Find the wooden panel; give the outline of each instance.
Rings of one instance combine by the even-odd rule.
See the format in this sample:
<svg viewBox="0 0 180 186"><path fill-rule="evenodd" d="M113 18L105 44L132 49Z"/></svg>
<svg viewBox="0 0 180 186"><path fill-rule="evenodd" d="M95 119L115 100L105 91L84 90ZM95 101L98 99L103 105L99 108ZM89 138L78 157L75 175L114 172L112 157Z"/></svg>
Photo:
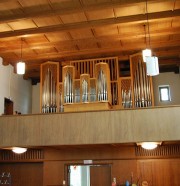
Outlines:
<svg viewBox="0 0 180 186"><path fill-rule="evenodd" d="M37 27L33 22L32 20L28 20L24 21L26 20L20 20L22 21L12 22L8 24L12 27L10 28L13 28L13 30L25 29L32 28L36 28Z"/></svg>
<svg viewBox="0 0 180 186"><path fill-rule="evenodd" d="M27 152L26 152L22 154L16 154L14 153L10 150L5 150L1 151L1 154L0 161L26 161L24 160L29 161L27 160L32 161L30 160L34 161L33 160L39 161L37 160L42 161L44 159L44 155L43 150L35 149L28 149Z"/></svg>
<svg viewBox="0 0 180 186"><path fill-rule="evenodd" d="M44 179L44 184L42 185L47 186L51 186L62 185L64 179L65 180L64 176L65 178L64 162L60 161L47 161L45 162L44 163L44 170L43 168L44 175L43 173Z"/></svg>
<svg viewBox="0 0 180 186"><path fill-rule="evenodd" d="M0 32L11 31L13 30L6 24L1 24L0 28Z"/></svg>
<svg viewBox="0 0 180 186"><path fill-rule="evenodd" d="M46 153L47 160L44 168L45 174L44 181L50 185L55 185L61 184L63 179L67 180L66 169L65 167L69 165L83 165L83 159L89 159L93 160L93 165L104 165L109 164L112 168L111 174L112 174L111 178L116 178L118 185L124 185L127 180L131 183L141 184L144 181L148 181L150 186L163 186L161 185L169 186L171 181L175 186L179 186L178 184L180 179L179 176L179 168L180 159L164 159L159 158L146 160L142 159L138 160L132 155L135 151L134 147L120 147L110 146L112 147L96 148L81 148L73 149L73 147L68 149L56 150L49 149ZM99 179L101 176L97 170L96 175L95 181L98 183ZM96 166L91 169L96 169ZM101 178L101 182L103 182ZM101 169L102 167L98 168Z"/></svg>
<svg viewBox="0 0 180 186"><path fill-rule="evenodd" d="M64 112L72 112L87 111L93 111L98 110L96 111L103 110L109 110L111 108L111 104L110 106L109 102L95 102L97 103L93 102L92 103L90 102L88 103L78 103L68 104L64 105Z"/></svg>
<svg viewBox="0 0 180 186"><path fill-rule="evenodd" d="M43 184L43 164L41 163L10 163L2 164L1 162L0 167L0 173L5 172L10 173L11 177L11 185L14 186L42 186Z"/></svg>
<svg viewBox="0 0 180 186"><path fill-rule="evenodd" d="M172 107L163 108L163 107L154 108L122 110L111 111L91 112L49 114L25 115L1 116L0 119L0 147L17 146L34 146L51 145L94 144L138 142L147 141L167 141L180 140L180 135L179 137L180 130L179 119L180 107L176 106Z"/></svg>
<svg viewBox="0 0 180 186"><path fill-rule="evenodd" d="M86 13L88 18L88 20L92 20L103 19L110 18L114 17L114 14L113 9L103 9L105 10L95 11L91 11Z"/></svg>
<svg viewBox="0 0 180 186"><path fill-rule="evenodd" d="M73 39L78 39L89 38L93 38L94 37L92 31L89 29L81 29L79 30L74 30L69 32L71 35Z"/></svg>
<svg viewBox="0 0 180 186"><path fill-rule="evenodd" d="M61 18L64 24L65 23L68 24L66 23L71 23L82 22L87 21L86 17L84 13L77 13L77 14L63 15L62 14Z"/></svg>
<svg viewBox="0 0 180 186"><path fill-rule="evenodd" d="M136 147L136 156L143 157L141 156L146 157L170 157L168 156L176 157L180 155L180 145L165 145L167 146L161 145L163 146L160 146L157 148L153 150L146 150L140 147Z"/></svg>
<svg viewBox="0 0 180 186"><path fill-rule="evenodd" d="M90 185L97 186L109 186L111 183L111 166L109 165L104 165L102 166L91 166L90 169Z"/></svg>
<svg viewBox="0 0 180 186"><path fill-rule="evenodd" d="M118 184L123 185L124 185L126 181L129 181L131 184L131 180L133 183L137 183L138 179L137 168L137 161L132 159L128 159L124 160L120 158L117 159L119 160L113 160L112 163L113 163L112 166L112 178L115 177L117 181Z"/></svg>
<svg viewBox="0 0 180 186"><path fill-rule="evenodd" d="M168 2L163 2L163 4L160 3L162 2L152 2L148 3L148 10L149 14L151 12L161 11L172 10L174 7L174 3L170 1L166 1Z"/></svg>
<svg viewBox="0 0 180 186"><path fill-rule="evenodd" d="M52 17L40 18L42 17L38 18L34 18L33 20L36 24L38 27L42 27L48 25L56 25L61 24L61 23L60 19L56 16L50 16Z"/></svg>
<svg viewBox="0 0 180 186"><path fill-rule="evenodd" d="M54 33L46 33L46 37L47 37L49 41L54 42L62 41L66 40L64 41L70 40L70 36L65 32L58 32Z"/></svg>
<svg viewBox="0 0 180 186"><path fill-rule="evenodd" d="M21 1L19 1L22 7L27 9L26 10L26 11L31 12L35 11L34 12L41 10L44 11L42 10L47 10L51 9L50 5L46 2L48 1L41 0L31 1L33 0L29 1L19 0Z"/></svg>
<svg viewBox="0 0 180 186"><path fill-rule="evenodd" d="M131 6L133 5L129 6L121 7L117 7L115 8L115 12L118 17L122 16L133 15L140 14L144 14L145 4L146 3L142 3L137 6Z"/></svg>
<svg viewBox="0 0 180 186"><path fill-rule="evenodd" d="M102 36L113 35L117 35L118 34L118 30L116 25L111 25L113 26L108 26L98 27L94 29L95 31L96 36Z"/></svg>
<svg viewBox="0 0 180 186"><path fill-rule="evenodd" d="M153 185L160 186L168 186L170 185L179 186L180 179L179 175L180 175L179 165L180 167L180 161L179 159L175 159L169 160L165 159L167 160L144 160L138 161L138 166L140 178L141 181L145 181L146 180L148 182L149 186L155 186Z"/></svg>

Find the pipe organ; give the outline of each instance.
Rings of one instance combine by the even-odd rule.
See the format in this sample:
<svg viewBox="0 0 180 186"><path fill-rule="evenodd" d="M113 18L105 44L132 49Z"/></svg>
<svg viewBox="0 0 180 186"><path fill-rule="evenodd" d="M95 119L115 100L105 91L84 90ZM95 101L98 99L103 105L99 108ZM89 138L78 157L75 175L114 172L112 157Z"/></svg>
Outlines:
<svg viewBox="0 0 180 186"><path fill-rule="evenodd" d="M57 89L58 91L59 73L59 63L51 62L47 62L41 65L41 75L40 79L41 85L40 94L41 92L41 97L40 102L41 102L40 106L42 114L43 113L52 113L57 112L58 100Z"/></svg>
<svg viewBox="0 0 180 186"><path fill-rule="evenodd" d="M131 56L130 57L131 69L132 87L131 87L133 90L133 106L134 108L141 107L147 107L154 106L153 85L152 87L152 77L148 76L147 74L146 67L146 63L143 62L142 55L140 54L136 54Z"/></svg>
<svg viewBox="0 0 180 186"><path fill-rule="evenodd" d="M51 62L47 62L41 65L41 113L65 112L94 110L117 109L122 109L154 106L153 90L151 77L147 76L146 71L146 64L143 62L141 54L136 54L131 56L130 55L129 69L129 73L124 75L121 70L121 61L116 57L93 59L86 60L72 61L67 66L63 66L62 71L59 72L59 63ZM59 74L63 77L61 83L60 80Z"/></svg>

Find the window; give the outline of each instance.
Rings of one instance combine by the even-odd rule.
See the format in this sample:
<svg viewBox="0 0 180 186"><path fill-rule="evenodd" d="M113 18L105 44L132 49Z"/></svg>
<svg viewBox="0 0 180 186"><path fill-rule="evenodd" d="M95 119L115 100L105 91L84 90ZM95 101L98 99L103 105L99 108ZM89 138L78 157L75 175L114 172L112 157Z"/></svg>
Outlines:
<svg viewBox="0 0 180 186"><path fill-rule="evenodd" d="M159 98L161 102L166 101L171 101L170 90L170 89L169 85L162 85L164 86L159 86Z"/></svg>

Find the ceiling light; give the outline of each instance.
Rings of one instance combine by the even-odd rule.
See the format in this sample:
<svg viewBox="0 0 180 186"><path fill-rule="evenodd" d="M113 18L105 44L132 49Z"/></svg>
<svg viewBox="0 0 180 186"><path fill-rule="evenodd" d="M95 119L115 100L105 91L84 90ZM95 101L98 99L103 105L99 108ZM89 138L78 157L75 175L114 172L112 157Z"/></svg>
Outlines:
<svg viewBox="0 0 180 186"><path fill-rule="evenodd" d="M142 51L143 59L144 62L148 62L146 60L146 57L148 57L152 56L152 52L151 49L146 49Z"/></svg>
<svg viewBox="0 0 180 186"><path fill-rule="evenodd" d="M12 150L13 152L19 154L23 153L27 151L27 148L15 147L13 147Z"/></svg>
<svg viewBox="0 0 180 186"><path fill-rule="evenodd" d="M142 147L143 148L147 150L152 150L156 148L157 148L158 145L161 145L161 142L143 142L141 143L137 143L137 145Z"/></svg>
<svg viewBox="0 0 180 186"><path fill-rule="evenodd" d="M149 50L147 46L149 45L149 49L150 47L150 33L149 28L148 13L147 4L147 0L146 1L146 8L147 22L148 37L148 41L147 42L146 31L146 24L144 24L144 28L145 36L146 49L142 51L143 59L144 62L146 62L146 57L151 56L152 56L152 53L150 48Z"/></svg>
<svg viewBox="0 0 180 186"><path fill-rule="evenodd" d="M154 56L150 57L146 57L146 65L147 75L151 76L155 76L159 74L159 69L158 58Z"/></svg>
<svg viewBox="0 0 180 186"><path fill-rule="evenodd" d="M17 74L21 75L25 74L25 63L23 62L18 62L17 65Z"/></svg>
<svg viewBox="0 0 180 186"><path fill-rule="evenodd" d="M23 41L21 37L21 61L17 63L17 74L21 75L24 74L25 74L25 64L22 60L22 47Z"/></svg>

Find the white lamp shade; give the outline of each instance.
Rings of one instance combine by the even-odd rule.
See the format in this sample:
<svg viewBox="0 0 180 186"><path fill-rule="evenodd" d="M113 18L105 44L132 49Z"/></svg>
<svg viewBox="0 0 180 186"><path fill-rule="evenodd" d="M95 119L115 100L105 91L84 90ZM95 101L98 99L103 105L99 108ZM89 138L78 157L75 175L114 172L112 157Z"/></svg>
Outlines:
<svg viewBox="0 0 180 186"><path fill-rule="evenodd" d="M158 58L154 56L150 57L146 57L146 63L147 75L151 76L155 76L159 74L159 69Z"/></svg>
<svg viewBox="0 0 180 186"><path fill-rule="evenodd" d="M21 154L27 151L27 148L15 147L13 147L12 150L14 153Z"/></svg>
<svg viewBox="0 0 180 186"><path fill-rule="evenodd" d="M146 62L146 57L151 57L152 55L152 51L150 49L146 49L142 51L143 59L144 62Z"/></svg>
<svg viewBox="0 0 180 186"><path fill-rule="evenodd" d="M145 149L150 150L157 148L157 145L159 145L155 142L145 142L141 144L141 147Z"/></svg>
<svg viewBox="0 0 180 186"><path fill-rule="evenodd" d="M25 63L23 62L18 62L17 65L17 74L21 74L19 75L24 74L25 74Z"/></svg>

